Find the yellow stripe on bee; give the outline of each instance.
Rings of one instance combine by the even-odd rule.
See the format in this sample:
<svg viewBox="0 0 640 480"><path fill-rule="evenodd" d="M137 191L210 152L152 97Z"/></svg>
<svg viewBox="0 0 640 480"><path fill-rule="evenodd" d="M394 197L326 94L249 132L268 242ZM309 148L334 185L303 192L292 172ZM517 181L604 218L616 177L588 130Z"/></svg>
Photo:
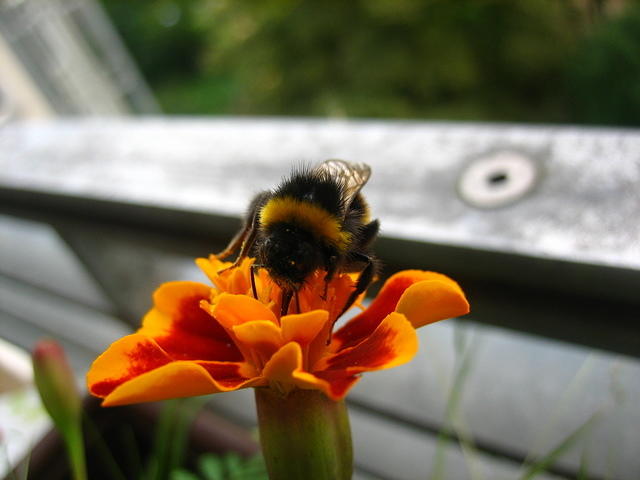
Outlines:
<svg viewBox="0 0 640 480"><path fill-rule="evenodd" d="M287 222L298 225L342 250L346 249L351 239L351 234L342 231L340 221L324 209L313 204L289 197L278 197L270 200L263 206L260 212L260 224L264 227L282 222Z"/></svg>

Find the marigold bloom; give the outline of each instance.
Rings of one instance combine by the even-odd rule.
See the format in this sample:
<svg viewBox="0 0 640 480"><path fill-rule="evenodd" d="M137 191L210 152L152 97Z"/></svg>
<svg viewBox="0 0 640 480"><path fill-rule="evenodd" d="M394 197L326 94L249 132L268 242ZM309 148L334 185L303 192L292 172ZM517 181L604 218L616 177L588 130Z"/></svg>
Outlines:
<svg viewBox="0 0 640 480"><path fill-rule="evenodd" d="M316 272L299 292L300 313L279 317L281 290L263 269L256 274L257 299L253 297L250 279L251 259L245 259L239 268L220 271L231 264L211 256L196 261L215 286L192 282L173 282L162 284L154 294L154 305L144 318L142 326L138 331L115 342L94 362L87 376L89 390L94 395L104 398L103 405L109 406L230 391L248 387L268 386L285 393L295 388L320 390L333 400L341 400L357 381L362 372L389 368L408 362L417 352L416 328L433 322L467 313L469 306L463 292L454 281L438 273L414 270L400 272L389 278L369 307L332 333L337 317L354 286L354 279L348 274L337 275L330 283L325 297L324 272Z"/></svg>

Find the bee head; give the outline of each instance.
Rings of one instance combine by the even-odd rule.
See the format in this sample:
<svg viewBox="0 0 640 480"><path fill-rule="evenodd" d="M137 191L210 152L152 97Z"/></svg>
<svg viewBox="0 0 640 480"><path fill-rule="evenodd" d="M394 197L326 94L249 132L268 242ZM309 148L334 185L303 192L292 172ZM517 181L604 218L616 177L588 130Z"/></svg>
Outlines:
<svg viewBox="0 0 640 480"><path fill-rule="evenodd" d="M322 257L319 247L311 234L300 228L290 224L280 224L272 226L261 243L260 254L260 261L267 269L272 277L280 286L297 290L301 287L304 281L311 273L322 265Z"/></svg>

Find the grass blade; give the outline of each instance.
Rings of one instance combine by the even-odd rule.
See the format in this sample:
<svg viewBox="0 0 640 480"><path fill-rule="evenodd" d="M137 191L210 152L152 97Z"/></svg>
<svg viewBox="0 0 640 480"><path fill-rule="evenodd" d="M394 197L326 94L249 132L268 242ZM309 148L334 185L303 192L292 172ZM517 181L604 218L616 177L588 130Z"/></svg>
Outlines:
<svg viewBox="0 0 640 480"><path fill-rule="evenodd" d="M159 417L153 445L149 459L147 470L145 478L148 480L164 480L168 477L169 471L167 470L168 462L168 454L170 446L175 415L176 410L179 404L177 400L169 400L164 402L162 410Z"/></svg>
<svg viewBox="0 0 640 480"><path fill-rule="evenodd" d="M601 416L601 412L596 412L581 426L568 436L547 454L531 465L524 473L520 480L529 480L536 477L539 474L545 472L547 468L551 465L561 456L577 444L584 436L588 434L597 421Z"/></svg>
<svg viewBox="0 0 640 480"><path fill-rule="evenodd" d="M102 458L102 463L109 472L109 477L115 480L127 480L124 474L106 444L101 434L90 416L84 412L83 415L84 425L86 426L87 436L87 440L92 442L98 455Z"/></svg>
<svg viewBox="0 0 640 480"><path fill-rule="evenodd" d="M451 433L453 429L454 420L457 414L465 383L471 371L472 361L475 356L476 349L476 342L466 342L467 336L466 330L461 330L467 327L457 326L455 333L454 342L455 348L460 360L447 401L444 427L440 432L437 439L436 450L434 457L434 464L431 475L431 480L441 480L444 476L446 446L451 442Z"/></svg>
<svg viewBox="0 0 640 480"><path fill-rule="evenodd" d="M208 397L198 397L194 398L182 399L179 404L178 411L174 422L173 435L169 453L169 461L167 467L169 472L179 469L183 466L184 461L188 447L189 434L192 423L197 415L207 403L209 399Z"/></svg>

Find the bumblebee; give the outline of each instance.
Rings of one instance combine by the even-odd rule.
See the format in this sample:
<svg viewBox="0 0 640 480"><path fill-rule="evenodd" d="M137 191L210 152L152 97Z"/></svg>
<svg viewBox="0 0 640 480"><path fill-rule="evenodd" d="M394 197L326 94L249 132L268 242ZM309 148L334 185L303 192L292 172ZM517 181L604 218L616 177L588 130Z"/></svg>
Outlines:
<svg viewBox="0 0 640 480"><path fill-rule="evenodd" d="M256 257L255 268L264 267L282 290L281 315L287 314L293 295L300 311L297 294L310 274L319 269L325 269L325 296L328 284L336 273L360 273L354 289L342 310L343 314L371 283L379 267L379 262L372 252L372 245L379 231L379 220L369 220L369 208L360 192L370 177L372 171L368 165L332 159L323 162L314 168L298 167L274 189L259 193L251 202L243 226L218 257L225 258L240 249L238 257L230 268L237 267L246 256ZM253 295L257 297L252 269L252 281Z"/></svg>

